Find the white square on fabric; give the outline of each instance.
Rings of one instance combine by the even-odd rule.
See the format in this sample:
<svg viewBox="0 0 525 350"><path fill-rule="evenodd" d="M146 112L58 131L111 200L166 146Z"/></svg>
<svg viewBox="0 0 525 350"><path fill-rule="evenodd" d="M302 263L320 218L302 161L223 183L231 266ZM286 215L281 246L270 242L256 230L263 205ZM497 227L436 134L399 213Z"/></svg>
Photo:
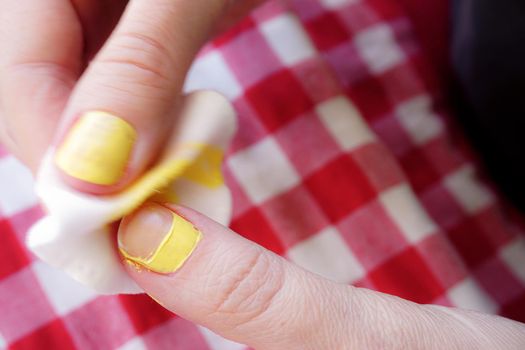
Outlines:
<svg viewBox="0 0 525 350"><path fill-rule="evenodd" d="M337 230L333 227L329 227L296 245L289 250L287 254L291 261L304 268L310 271L337 282L346 283L351 283L363 277L365 273L363 268Z"/></svg>
<svg viewBox="0 0 525 350"><path fill-rule="evenodd" d="M7 156L0 159L0 192L3 196L0 196L0 212L6 216L11 216L30 208L38 204L38 200L33 190L34 184L33 177L28 169L12 156Z"/></svg>
<svg viewBox="0 0 525 350"><path fill-rule="evenodd" d="M511 243L506 246L500 251L500 255L504 262L509 267L516 277L520 279L522 283L525 283L525 241L522 237L518 237Z"/></svg>
<svg viewBox="0 0 525 350"><path fill-rule="evenodd" d="M147 346L146 345L141 338L136 337L122 345L123 346L118 347L118 350L148 350Z"/></svg>
<svg viewBox="0 0 525 350"><path fill-rule="evenodd" d="M464 309L477 311L487 313L493 313L497 312L498 308L496 304L493 301L472 278L466 278L448 290L448 297L454 304L456 306Z"/></svg>
<svg viewBox="0 0 525 350"><path fill-rule="evenodd" d="M376 139L375 136L363 120L363 117L357 109L346 97L339 96L333 98L318 105L316 109L320 119L324 125L342 149L348 151L368 143L372 142Z"/></svg>
<svg viewBox="0 0 525 350"><path fill-rule="evenodd" d="M493 203L495 199L490 191L481 183L475 178L475 169L471 166L465 166L446 177L444 181L445 186L458 202L467 214L475 214Z"/></svg>
<svg viewBox="0 0 525 350"><path fill-rule="evenodd" d="M245 350L247 347L244 345L225 339L208 329L202 326L198 326L199 331L200 331L210 348L210 350Z"/></svg>
<svg viewBox="0 0 525 350"><path fill-rule="evenodd" d="M343 6L358 2L359 0L320 0L324 7L328 9L336 9Z"/></svg>
<svg viewBox="0 0 525 350"><path fill-rule="evenodd" d="M300 178L295 170L284 155L282 151L273 138L267 137L261 141L237 153L229 158L228 165L238 181L253 202L258 204L287 190L295 186L300 182Z"/></svg>
<svg viewBox="0 0 525 350"><path fill-rule="evenodd" d="M54 310L60 315L65 315L83 305L95 299L97 295L94 291L71 278L62 271L56 269L40 261L36 261L31 267L34 272Z"/></svg>
<svg viewBox="0 0 525 350"><path fill-rule="evenodd" d="M288 14L278 16L263 23L260 27L262 33L273 50L284 64L290 66L307 59L315 56L316 52L312 43L303 29L301 24L296 17Z"/></svg>
<svg viewBox="0 0 525 350"><path fill-rule="evenodd" d="M376 74L380 74L387 71L403 62L404 58L404 54L396 42L391 29L387 24L379 24L359 32L355 37L354 42L358 50L372 73Z"/></svg>
<svg viewBox="0 0 525 350"><path fill-rule="evenodd" d="M380 200L386 211L393 219L398 226L405 237L411 243L415 243L432 234L437 231L437 227L425 211L420 205L412 190L407 185L403 184L394 187L384 192L380 196Z"/></svg>
<svg viewBox="0 0 525 350"><path fill-rule="evenodd" d="M431 98L427 95L421 95L407 101L399 105L396 110L396 115L401 124L416 145L421 145L441 134L444 128L443 123L432 111Z"/></svg>
<svg viewBox="0 0 525 350"><path fill-rule="evenodd" d="M231 100L237 98L242 92L242 88L220 53L216 51L213 51L200 57L194 62L189 71L185 82L184 91L189 92L201 89L208 89L215 90L223 94Z"/></svg>

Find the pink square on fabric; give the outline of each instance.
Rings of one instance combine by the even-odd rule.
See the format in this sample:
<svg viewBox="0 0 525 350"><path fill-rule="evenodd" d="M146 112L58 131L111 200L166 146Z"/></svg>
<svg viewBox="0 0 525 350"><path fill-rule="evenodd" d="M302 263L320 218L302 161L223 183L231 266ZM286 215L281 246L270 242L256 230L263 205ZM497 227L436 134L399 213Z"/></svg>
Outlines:
<svg viewBox="0 0 525 350"><path fill-rule="evenodd" d="M494 205L491 205L475 215L475 219L478 224L478 226L487 238L493 245L498 247L506 245L508 243L519 235L523 234L523 232L519 232L516 227L512 226L512 225L503 214L502 209Z"/></svg>
<svg viewBox="0 0 525 350"><path fill-rule="evenodd" d="M39 206L35 206L30 208L16 214L10 217L9 220L20 242L25 242L28 231L32 225L34 223L43 216L44 213L42 208ZM27 252L32 255L29 251Z"/></svg>
<svg viewBox="0 0 525 350"><path fill-rule="evenodd" d="M261 80L267 77L272 73L282 68L278 58L269 47L263 35L255 28L254 29L246 31L236 37L222 47L221 52L231 70L244 88L248 88L254 85Z"/></svg>
<svg viewBox="0 0 525 350"><path fill-rule="evenodd" d="M340 18L342 23L344 23L348 30L355 33L377 24L380 20L377 14L373 11L370 8L364 1L357 1L353 3L341 8L337 13Z"/></svg>
<svg viewBox="0 0 525 350"><path fill-rule="evenodd" d="M377 192L381 192L406 180L402 171L387 149L379 143L371 143L357 149L353 153L353 157L366 174L370 182Z"/></svg>
<svg viewBox="0 0 525 350"><path fill-rule="evenodd" d="M416 74L410 63L406 61L395 66L382 74L378 77L383 83L390 99L396 104L402 103L416 96L424 94L426 91L422 81Z"/></svg>
<svg viewBox="0 0 525 350"><path fill-rule="evenodd" d="M465 214L464 211L447 189L442 183L438 183L420 194L420 198L423 205L428 213L437 224L446 229L458 224L463 218Z"/></svg>
<svg viewBox="0 0 525 350"><path fill-rule="evenodd" d="M523 291L523 285L516 279L515 275L511 272L506 264L496 256L481 265L474 271L474 275L477 281L496 302L501 305L508 303L520 296Z"/></svg>
<svg viewBox="0 0 525 350"><path fill-rule="evenodd" d="M314 103L320 103L341 93L341 89L331 68L321 57L318 56L299 63L291 68L292 72L297 76L304 89Z"/></svg>
<svg viewBox="0 0 525 350"><path fill-rule="evenodd" d="M234 153L243 149L259 141L267 135L268 133L265 127L257 117L257 113L246 99L242 98L243 99L237 99L233 104L237 114L238 130L242 130L242 132L237 132L232 141L229 152Z"/></svg>
<svg viewBox="0 0 525 350"><path fill-rule="evenodd" d="M398 156L404 154L413 147L410 137L397 118L395 118L391 113L374 121L370 126L393 155Z"/></svg>
<svg viewBox="0 0 525 350"><path fill-rule="evenodd" d="M323 55L326 60L335 73L336 76L340 84L345 87L348 87L366 78L369 74L366 64L358 53L356 48L350 41L346 41L324 52Z"/></svg>
<svg viewBox="0 0 525 350"><path fill-rule="evenodd" d="M274 229L286 248L290 248L301 241L306 239L328 226L330 223L310 194L302 187L297 187L264 203L261 208L262 213L266 216L268 222Z"/></svg>
<svg viewBox="0 0 525 350"><path fill-rule="evenodd" d="M64 322L70 333L76 346L80 349L114 349L121 346L131 339L132 339L136 332L134 327L118 297L116 296L108 296L104 297L100 297L89 303L84 305L63 317Z"/></svg>
<svg viewBox="0 0 525 350"><path fill-rule="evenodd" d="M437 233L426 238L417 244L416 249L427 264L435 279L439 281L440 285L444 288L449 288L466 277L468 273L462 260L452 245L442 233Z"/></svg>
<svg viewBox="0 0 525 350"><path fill-rule="evenodd" d="M340 149L319 119L315 113L308 113L303 116L293 121L289 124L278 130L275 134L275 138L299 173L304 177L336 157L340 153Z"/></svg>
<svg viewBox="0 0 525 350"><path fill-rule="evenodd" d="M372 270L407 247L408 243L396 225L385 211L380 203L375 201L356 211L340 222L337 227L341 234L363 266L367 270Z"/></svg>
<svg viewBox="0 0 525 350"><path fill-rule="evenodd" d="M279 15L288 10L287 3L282 1L276 0L267 0L263 4L256 9L251 15L251 17L256 23L261 24Z"/></svg>
<svg viewBox="0 0 525 350"><path fill-rule="evenodd" d="M160 349L181 350L185 350L189 349L194 350L208 350L210 349L204 338L195 324L180 318L176 318L168 322L155 328L143 335L143 340L149 349Z"/></svg>
<svg viewBox="0 0 525 350"><path fill-rule="evenodd" d="M12 342L32 332L43 325L51 321L57 317L54 312L31 269L27 268L12 274L8 277L0 280L0 299L1 303L0 318L0 333L6 341Z"/></svg>
<svg viewBox="0 0 525 350"><path fill-rule="evenodd" d="M295 12L297 13L301 20L306 21L310 20L323 14L325 10L323 8L317 0L291 0L290 2L293 4Z"/></svg>

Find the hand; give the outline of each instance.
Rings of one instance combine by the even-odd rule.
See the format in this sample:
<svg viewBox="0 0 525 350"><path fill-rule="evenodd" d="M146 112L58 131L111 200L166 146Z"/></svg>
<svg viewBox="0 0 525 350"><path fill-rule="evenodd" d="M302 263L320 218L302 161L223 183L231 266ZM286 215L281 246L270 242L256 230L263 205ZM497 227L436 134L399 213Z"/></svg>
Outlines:
<svg viewBox="0 0 525 350"><path fill-rule="evenodd" d="M157 0L153 2L149 0L0 0L0 138L15 155L35 171L44 153L53 141L62 152L58 165L67 181L77 189L98 193L112 192L122 188L136 177L151 163L176 113L176 101L188 69L196 53L218 26L223 28L243 15L262 0ZM84 117L92 111L102 111L111 118ZM97 160L93 162L93 153L97 154ZM123 147L118 139L125 139ZM104 162L114 165L109 168Z"/></svg>
<svg viewBox="0 0 525 350"><path fill-rule="evenodd" d="M134 280L153 298L168 309L225 337L258 349L456 349L522 349L525 344L525 325L499 317L444 307L420 305L380 293L335 283L303 270L192 210L176 206L149 203L122 221L119 230L119 247L127 262L127 270Z"/></svg>

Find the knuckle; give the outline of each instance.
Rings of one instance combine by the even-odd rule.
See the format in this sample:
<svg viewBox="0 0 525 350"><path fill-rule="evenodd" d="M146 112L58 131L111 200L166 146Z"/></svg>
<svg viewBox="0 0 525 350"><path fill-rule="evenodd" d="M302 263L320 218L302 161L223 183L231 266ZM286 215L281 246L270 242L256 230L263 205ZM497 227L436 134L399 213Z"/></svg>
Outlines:
<svg viewBox="0 0 525 350"><path fill-rule="evenodd" d="M148 35L131 32L124 32L116 35L112 43L111 48L104 52L95 63L99 69L123 76L128 83L143 85L153 88L166 89L172 82L173 61L169 50L160 40Z"/></svg>
<svg viewBox="0 0 525 350"><path fill-rule="evenodd" d="M281 290L283 285L282 280L283 273L281 264L273 264L270 258L260 247L255 247L253 251L249 252L243 257L239 259L238 269L225 276L218 288L217 299L214 305L212 313L219 316L222 320L225 316L234 315L231 327L235 327L253 322L261 318L270 308L275 303L276 297Z"/></svg>

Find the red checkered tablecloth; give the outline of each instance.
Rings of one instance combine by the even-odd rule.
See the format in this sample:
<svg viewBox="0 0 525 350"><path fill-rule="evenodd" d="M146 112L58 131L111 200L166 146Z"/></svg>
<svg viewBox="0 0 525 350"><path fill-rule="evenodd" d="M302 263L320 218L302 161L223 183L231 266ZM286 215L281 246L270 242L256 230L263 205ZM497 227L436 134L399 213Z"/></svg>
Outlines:
<svg viewBox="0 0 525 350"><path fill-rule="evenodd" d="M421 303L431 303L475 309L525 321L525 245L522 219L506 206L477 173L477 167L462 136L451 129L449 112L437 97L432 69L422 54L404 9L393 0L297 0L270 2L204 49L190 74L188 89L203 87L219 89L232 100L238 112L240 126L225 164L227 181L235 196L232 229L298 264L331 279L389 293ZM99 296L38 260L23 246L27 229L41 214L28 171L4 150L0 153L0 348L25 349L185 349L234 350L246 347L224 340L208 330L170 314L146 296Z"/></svg>

